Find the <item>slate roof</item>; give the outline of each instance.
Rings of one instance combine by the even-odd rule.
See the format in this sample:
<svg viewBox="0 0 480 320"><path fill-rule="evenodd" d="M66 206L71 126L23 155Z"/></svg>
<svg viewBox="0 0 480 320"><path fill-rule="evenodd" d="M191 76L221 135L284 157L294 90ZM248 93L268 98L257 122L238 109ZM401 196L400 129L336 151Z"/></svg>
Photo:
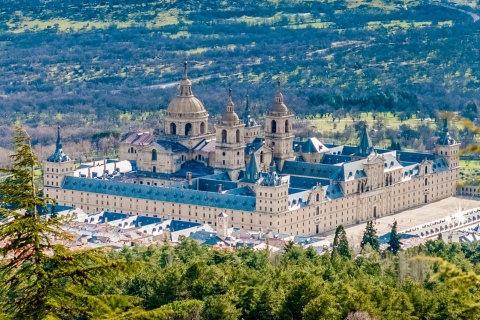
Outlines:
<svg viewBox="0 0 480 320"><path fill-rule="evenodd" d="M48 163L49 162L65 162L70 160L70 158L63 152L60 134L60 127L57 127L57 135L56 148L54 153L47 158Z"/></svg>
<svg viewBox="0 0 480 320"><path fill-rule="evenodd" d="M120 142L125 143L141 146L149 145L151 143L155 140L155 138L153 134L146 132L129 132L124 134L120 140Z"/></svg>
<svg viewBox="0 0 480 320"><path fill-rule="evenodd" d="M295 152L310 153L316 153L327 152L330 150L322 144L316 137L311 137L304 141L294 141L293 144L293 149Z"/></svg>
<svg viewBox="0 0 480 320"><path fill-rule="evenodd" d="M368 134L367 126L365 124L362 129L360 136L360 139L359 144L355 153L355 155L359 156L366 157L372 153L374 149L373 150L373 145L371 140Z"/></svg>
<svg viewBox="0 0 480 320"><path fill-rule="evenodd" d="M435 158L434 154L416 152L398 151L397 150L398 160L402 162L404 161L416 163L420 163L424 160L434 160Z"/></svg>
<svg viewBox="0 0 480 320"><path fill-rule="evenodd" d="M456 142L450 135L448 131L448 121L445 117L445 119L443 119L443 127L442 132L437 142L438 145L451 145L456 144Z"/></svg>
<svg viewBox="0 0 480 320"><path fill-rule="evenodd" d="M334 174L336 176L339 170L340 170L338 166L322 164L311 163L290 161L285 161L281 173L284 174L296 175L313 177L329 179L333 179Z"/></svg>
<svg viewBox="0 0 480 320"><path fill-rule="evenodd" d="M206 140L204 139L193 148L194 151L211 152L215 151L216 145L216 140Z"/></svg>
<svg viewBox="0 0 480 320"><path fill-rule="evenodd" d="M156 201L175 202L180 203L214 207L228 209L250 211L255 211L256 201L255 197L241 195L237 195L232 198L231 195L213 192L152 186L143 185L106 180L87 179L68 176L64 180L62 188L66 190L72 190L126 197L145 199Z"/></svg>
<svg viewBox="0 0 480 320"><path fill-rule="evenodd" d="M198 178L198 190L202 191L217 192L218 192L219 186L222 185L222 191L224 191L237 188L237 183L229 181L225 181L209 179L200 178L199 180Z"/></svg>
<svg viewBox="0 0 480 320"><path fill-rule="evenodd" d="M340 185L336 184L332 184L334 185L330 185L325 188L324 189L324 194L327 198L332 199L336 199L341 198L345 196L342 189Z"/></svg>
<svg viewBox="0 0 480 320"><path fill-rule="evenodd" d="M240 180L243 182L254 183L258 181L260 177L260 170L258 165L256 159L255 155L251 155L249 163L246 169L245 168L244 178Z"/></svg>
<svg viewBox="0 0 480 320"><path fill-rule="evenodd" d="M313 178L309 177L305 177L293 176L294 175L290 176L290 188L303 189L303 190L310 189L318 185L326 185L330 184L330 180L326 179Z"/></svg>
<svg viewBox="0 0 480 320"><path fill-rule="evenodd" d="M323 164L336 164L340 163L347 162L351 161L351 156L347 155L340 155L324 154L321 160L322 165Z"/></svg>
<svg viewBox="0 0 480 320"><path fill-rule="evenodd" d="M243 187L232 189L226 191L225 194L238 195L253 196L254 198L255 194L250 188L245 186L246 187Z"/></svg>
<svg viewBox="0 0 480 320"><path fill-rule="evenodd" d="M437 173L449 170L449 168L444 158L439 158L434 161L432 165L432 169L434 173Z"/></svg>
<svg viewBox="0 0 480 320"><path fill-rule="evenodd" d="M181 144L173 141L163 140L157 140L156 143L157 145L166 151L169 151L173 153L174 154L187 152L188 150L188 148L187 148Z"/></svg>

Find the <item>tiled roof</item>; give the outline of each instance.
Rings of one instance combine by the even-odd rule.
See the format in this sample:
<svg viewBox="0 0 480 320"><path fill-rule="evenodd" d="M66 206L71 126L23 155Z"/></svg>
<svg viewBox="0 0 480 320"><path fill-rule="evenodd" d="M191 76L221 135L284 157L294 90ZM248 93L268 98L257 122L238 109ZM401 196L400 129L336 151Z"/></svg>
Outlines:
<svg viewBox="0 0 480 320"><path fill-rule="evenodd" d="M116 196L137 198L158 201L173 202L229 209L251 211L255 210L256 201L255 197L240 195L233 196L216 192L212 192L184 189L160 187L143 185L114 181L79 178L67 176L64 180L63 185L63 189L112 195Z"/></svg>

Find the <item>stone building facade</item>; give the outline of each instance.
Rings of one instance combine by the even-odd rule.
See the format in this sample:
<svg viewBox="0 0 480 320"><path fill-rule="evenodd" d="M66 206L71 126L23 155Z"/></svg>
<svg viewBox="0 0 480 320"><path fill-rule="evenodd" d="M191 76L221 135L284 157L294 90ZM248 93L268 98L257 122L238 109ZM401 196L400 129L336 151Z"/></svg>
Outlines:
<svg viewBox="0 0 480 320"><path fill-rule="evenodd" d="M248 107L242 119L236 114L231 91L228 96L226 109L214 132L208 132L208 114L202 103L194 96L185 64L184 76L180 84L180 91L167 108L162 131L157 135L139 132L127 132L121 140L120 161L83 165L81 170L74 170L73 162L62 152L59 133L56 152L44 164L45 171L44 192L60 204L78 207L89 213L107 211L175 219L216 225L219 217L230 227L305 235L312 235L334 229L338 224L349 225L363 222L454 195L459 175L459 144L449 136L446 121L433 154L379 149L372 145L367 128L363 129L357 146L325 144L314 138L296 142L292 130L294 115L285 105L279 84L272 108L266 114L264 132L250 115Z"/></svg>

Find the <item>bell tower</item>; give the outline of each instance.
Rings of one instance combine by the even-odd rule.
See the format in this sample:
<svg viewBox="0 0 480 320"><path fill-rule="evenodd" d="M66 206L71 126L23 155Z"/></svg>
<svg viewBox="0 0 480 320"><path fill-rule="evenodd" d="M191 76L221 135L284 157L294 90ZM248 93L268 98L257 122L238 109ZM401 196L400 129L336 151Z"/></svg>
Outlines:
<svg viewBox="0 0 480 320"><path fill-rule="evenodd" d="M285 160L293 158L293 142L294 136L292 132L292 128L294 117L293 113L289 111L284 103L280 85L280 81L278 81L278 87L274 105L265 117L265 145L273 149L273 156L278 166L278 169L281 170Z"/></svg>
<svg viewBox="0 0 480 320"><path fill-rule="evenodd" d="M459 167L459 152L460 144L455 141L450 135L448 131L448 120L443 118L443 127L442 132L435 146L435 154L437 158L444 158L448 165L451 169Z"/></svg>
<svg viewBox="0 0 480 320"><path fill-rule="evenodd" d="M245 168L245 159L244 152L245 146L244 135L245 125L239 118L234 109L234 104L232 100L231 90L229 90L228 100L226 110L219 123L215 126L216 130L215 166L215 172L228 172L230 178L234 181L238 180L239 172Z"/></svg>
<svg viewBox="0 0 480 320"><path fill-rule="evenodd" d="M44 186L46 190L45 194L48 196L48 188L61 188L64 176L73 175L74 169L74 161L69 158L62 150L62 145L60 133L60 128L58 125L57 130L57 136L56 147L55 152L45 160L43 164L44 170Z"/></svg>

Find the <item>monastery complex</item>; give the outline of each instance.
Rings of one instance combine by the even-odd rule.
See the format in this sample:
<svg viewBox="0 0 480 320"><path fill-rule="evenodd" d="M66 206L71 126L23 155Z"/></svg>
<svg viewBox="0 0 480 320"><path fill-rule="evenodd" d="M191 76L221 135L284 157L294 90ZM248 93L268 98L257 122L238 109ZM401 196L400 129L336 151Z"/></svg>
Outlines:
<svg viewBox="0 0 480 320"><path fill-rule="evenodd" d="M373 148L366 127L362 130L358 146L323 144L316 137L297 142L292 131L294 116L284 103L279 83L274 102L265 117L264 129L249 115L248 100L244 116L239 117L235 110L231 92L228 96L225 112L213 130L209 130L209 115L202 102L194 96L186 64L179 94L173 99L166 110L162 130L158 133L129 132L123 135L120 145L120 161L95 161L76 168L73 161L63 152L59 130L55 152L44 162L44 193L62 205L80 208L87 213L106 211L210 224L221 231L232 227L259 231L300 235L313 235L334 229L340 224L347 226L357 224L455 195L459 172L459 145L449 134L446 120L433 154Z"/></svg>

